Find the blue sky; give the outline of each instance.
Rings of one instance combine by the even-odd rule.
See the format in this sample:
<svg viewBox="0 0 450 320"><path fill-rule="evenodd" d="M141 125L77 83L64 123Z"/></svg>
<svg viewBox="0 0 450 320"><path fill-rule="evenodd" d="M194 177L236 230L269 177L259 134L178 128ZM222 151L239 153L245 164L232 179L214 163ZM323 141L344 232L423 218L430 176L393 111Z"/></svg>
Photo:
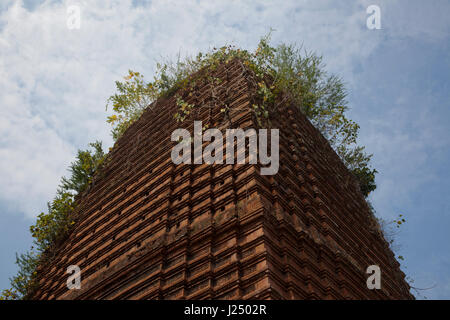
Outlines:
<svg viewBox="0 0 450 320"><path fill-rule="evenodd" d="M402 213L407 221L397 236L398 254L404 256L402 268L414 281L413 286L433 289L421 291L421 295L436 299L450 299L450 213L448 192L450 188L450 78L450 3L446 1L362 1L130 1L6 1L0 3L0 288L6 288L16 269L14 262L15 252L25 252L31 245L28 228L53 196L57 185L79 148L85 148L89 142L99 139L109 146L113 143L106 122L105 101L114 91L114 83L130 69L140 71L150 79L154 70L155 62L163 57L190 54L227 43L253 49L262 35L274 27L273 43L296 42L323 55L329 71L340 75L348 85L350 116L361 125L360 141L373 155L373 165L379 172L377 179L378 188L370 198L379 216L389 220ZM373 3L381 8L381 30L369 30L366 26L366 8ZM81 9L81 29L69 30L66 25L67 9L69 5L79 5Z"/></svg>

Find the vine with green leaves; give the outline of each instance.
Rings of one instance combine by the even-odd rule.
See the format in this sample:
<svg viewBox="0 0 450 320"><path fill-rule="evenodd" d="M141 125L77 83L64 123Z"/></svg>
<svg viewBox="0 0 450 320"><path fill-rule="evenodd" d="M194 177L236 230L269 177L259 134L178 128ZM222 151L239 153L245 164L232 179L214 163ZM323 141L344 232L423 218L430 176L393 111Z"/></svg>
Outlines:
<svg viewBox="0 0 450 320"><path fill-rule="evenodd" d="M179 59L174 63L169 61L157 64L156 76L153 81L145 82L142 74L130 70L124 82L116 81L117 92L108 99L107 108L111 106L114 114L106 120L112 125L112 137L117 140L130 125L154 102L160 98L169 96L179 89L191 90L200 81L206 81L215 86L220 80L211 75L220 65L237 59L254 73L259 103L253 103L253 112L260 126L270 121L271 116L275 114L278 106L288 102L298 107L328 140L334 149L359 182L361 192L366 198L376 187L375 178L376 170L371 167L370 162L372 155L366 153L364 147L357 144L359 125L347 117L348 106L346 99L347 93L343 82L339 77L325 73L322 58L295 45L281 44L275 47L270 46L270 33L261 39L255 52L240 49L230 45L212 49L206 53L200 53L194 58ZM173 117L182 123L195 109L205 107L189 104L177 95L178 112ZM224 105L219 111L227 114L228 108Z"/></svg>
<svg viewBox="0 0 450 320"><path fill-rule="evenodd" d="M98 141L89 145L92 149L82 150L78 150L76 159L69 167L70 176L62 178L55 197L52 201L48 203L48 209L47 213L42 212L37 217L36 223L30 227L30 232L34 240L33 245L29 251L20 255L16 253L16 264L18 267L18 273L10 279L10 288L3 290L0 296L0 300L9 300L26 299L32 295L37 286L37 267L42 264L48 263L53 257L55 250L60 242L64 240L70 231L72 226L75 222L73 213L76 209L77 201L82 194L87 191L93 180L94 176L104 164L106 156L102 148L102 143Z"/></svg>

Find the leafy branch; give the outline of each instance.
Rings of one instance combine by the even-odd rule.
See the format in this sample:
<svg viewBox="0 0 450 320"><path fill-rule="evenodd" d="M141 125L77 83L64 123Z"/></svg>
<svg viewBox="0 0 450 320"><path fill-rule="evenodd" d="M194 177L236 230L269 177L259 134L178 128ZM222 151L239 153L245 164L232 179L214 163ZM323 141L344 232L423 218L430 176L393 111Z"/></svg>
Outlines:
<svg viewBox="0 0 450 320"><path fill-rule="evenodd" d="M70 176L62 178L55 197L52 201L48 203L48 212L39 214L35 224L30 227L31 234L34 239L34 244L28 252L20 255L16 254L16 264L18 267L18 273L10 279L11 288L3 290L0 296L0 300L10 300L25 299L29 297L37 287L37 266L48 261L57 246L67 235L70 231L73 224L75 223L73 214L76 209L77 199L93 182L94 175L100 170L104 163L106 156L102 149L102 143L97 141L88 145L94 150L78 150L76 159L69 167Z"/></svg>
<svg viewBox="0 0 450 320"><path fill-rule="evenodd" d="M205 53L200 53L194 58L188 57L182 61L179 56L175 63L168 61L157 64L157 72L153 81L146 83L140 73L130 71L124 82L116 82L117 92L107 100L113 105L114 114L106 120L113 125L112 134L114 139L118 139L128 126L136 120L146 108L161 97L169 96L181 88L191 93L199 82L207 80L212 90L220 85L220 80L211 76L220 65L236 59L253 72L257 98L252 105L252 111L260 127L268 123L279 105L288 102L298 107L323 134L359 183L362 194L367 197L376 188L375 177L377 170L370 167L371 154L366 153L363 146L357 144L359 125L347 117L348 105L346 100L347 94L343 81L335 75L327 74L322 58L295 45L281 44L275 47L270 45L271 33L261 38L256 50L252 52L229 45L213 49ZM209 107L190 104L178 96L177 99L178 111L173 117L181 123L197 108ZM225 104L219 110L228 116L228 108Z"/></svg>

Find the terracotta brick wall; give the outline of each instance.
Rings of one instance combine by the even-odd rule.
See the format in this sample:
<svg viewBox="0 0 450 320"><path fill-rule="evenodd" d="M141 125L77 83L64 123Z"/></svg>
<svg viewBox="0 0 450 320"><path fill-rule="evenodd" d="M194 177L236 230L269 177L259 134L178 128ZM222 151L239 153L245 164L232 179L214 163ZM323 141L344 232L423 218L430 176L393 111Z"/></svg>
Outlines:
<svg viewBox="0 0 450 320"><path fill-rule="evenodd" d="M172 131L182 126L193 132L192 118L181 124L175 122L173 116L177 109L175 97L158 100L134 123L117 142L101 175L97 176L89 191L81 197L74 230L58 250L53 260L39 269L40 284L35 299L255 299L388 299L411 298L404 276L387 244L377 231L369 210L352 177L323 137L297 109L291 106L284 106L273 126L280 129L280 170L275 176L260 176L258 165L183 165L174 165L169 154L175 143L170 141ZM214 74L223 81L217 88L200 82L191 95L181 91L185 101L202 107L192 117L224 131L230 124L219 110L225 105L229 106L233 126L245 128L256 127L250 111L256 92L251 80L252 74L236 60L220 67ZM367 290L365 269L372 264L380 265L382 272L382 290ZM81 290L68 290L66 268L70 265L78 265L82 272Z"/></svg>

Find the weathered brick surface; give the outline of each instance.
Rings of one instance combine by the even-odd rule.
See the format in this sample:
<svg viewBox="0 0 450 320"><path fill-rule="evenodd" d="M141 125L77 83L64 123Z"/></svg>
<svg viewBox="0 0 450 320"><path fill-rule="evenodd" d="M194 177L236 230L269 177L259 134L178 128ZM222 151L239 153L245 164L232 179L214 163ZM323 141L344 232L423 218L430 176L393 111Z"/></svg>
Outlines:
<svg viewBox="0 0 450 320"><path fill-rule="evenodd" d="M175 97L159 100L136 121L117 142L110 154L108 164L86 194L81 197L75 228L66 241L62 243L51 264L39 268L40 284L35 299L253 299L397 299L412 298L399 266L387 244L378 231L365 201L351 176L327 142L305 117L294 106L284 105L272 126L280 129L280 170L275 176L260 176L258 165L176 165L171 161L170 152L175 143L170 141L172 131L181 126L172 118L177 109ZM223 130L230 126L219 109L228 104L233 127L256 127L250 111L255 91L251 74L237 60L219 68L215 75L223 80L219 87L212 87L206 83L199 83L191 96L183 94L187 102L206 107L194 114L193 118ZM366 267L373 264L380 265L382 272L382 290L369 290L366 286ZM82 271L82 289L68 291L66 268L70 265L79 265ZM193 124L190 119L181 125L193 132Z"/></svg>

